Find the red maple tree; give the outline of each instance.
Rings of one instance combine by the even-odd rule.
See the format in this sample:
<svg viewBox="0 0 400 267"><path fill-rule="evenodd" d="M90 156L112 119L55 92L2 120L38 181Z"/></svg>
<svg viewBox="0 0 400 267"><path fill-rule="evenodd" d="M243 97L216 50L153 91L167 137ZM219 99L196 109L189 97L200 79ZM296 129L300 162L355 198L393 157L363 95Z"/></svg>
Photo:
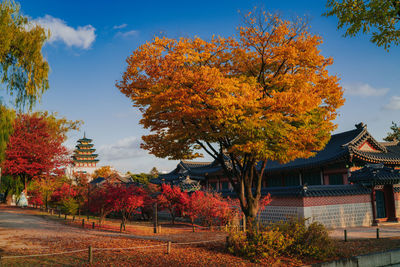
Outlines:
<svg viewBox="0 0 400 267"><path fill-rule="evenodd" d="M159 205L161 209L167 209L171 216L173 225L175 222L175 218L180 215L181 215L188 200L188 196L186 192L182 192L180 187L176 186L172 186L165 184L163 184L161 189L162 189L161 193L157 198L158 205Z"/></svg>
<svg viewBox="0 0 400 267"><path fill-rule="evenodd" d="M139 208L144 206L144 204L146 193L143 189L137 186L133 185L125 186L127 185L115 185L112 187L112 191L111 195L114 195L114 206L113 210L121 213L121 219L122 225L125 230L126 221L132 214L139 213Z"/></svg>
<svg viewBox="0 0 400 267"><path fill-rule="evenodd" d="M18 114L14 123L14 131L9 140L6 150L6 159L2 164L6 174L12 175L15 179L20 176L25 185L25 191L27 188L27 182L33 178L43 174L58 173L63 172L61 168L70 162L67 150L62 144L65 138L60 134L56 134L54 130L44 116L36 113L32 114Z"/></svg>
<svg viewBox="0 0 400 267"><path fill-rule="evenodd" d="M114 186L109 183L104 183L102 186L89 189L89 199L90 203L88 208L90 211L99 215L99 224L101 225L107 215L114 211L115 207L115 195Z"/></svg>

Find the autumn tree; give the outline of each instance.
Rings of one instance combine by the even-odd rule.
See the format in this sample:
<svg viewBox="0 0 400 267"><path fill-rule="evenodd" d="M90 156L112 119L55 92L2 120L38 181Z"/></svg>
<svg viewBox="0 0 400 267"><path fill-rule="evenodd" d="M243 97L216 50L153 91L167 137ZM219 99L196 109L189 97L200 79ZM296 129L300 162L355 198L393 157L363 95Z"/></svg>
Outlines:
<svg viewBox="0 0 400 267"><path fill-rule="evenodd" d="M111 213L115 208L115 203L114 186L110 183L106 183L101 186L102 187L97 187L90 190L91 191L89 195L90 201L90 203L89 210L99 215L99 224L102 224L107 215Z"/></svg>
<svg viewBox="0 0 400 267"><path fill-rule="evenodd" d="M400 127L396 124L398 123L392 122L392 126L390 128L391 132L388 132L386 137L383 139L386 141L400 141Z"/></svg>
<svg viewBox="0 0 400 267"><path fill-rule="evenodd" d="M112 176L112 175L116 173L116 172L112 167L107 165L108 166L103 166L95 170L92 176L94 179L99 177L108 178Z"/></svg>
<svg viewBox="0 0 400 267"><path fill-rule="evenodd" d="M181 215L184 210L184 209L187 204L188 198L188 194L180 190L182 189L178 186L172 186L164 184L163 183L161 191L161 194L157 196L157 202L160 208L168 210L171 216L173 225L175 222L176 217Z"/></svg>
<svg viewBox="0 0 400 267"><path fill-rule="evenodd" d="M400 2L396 0L389 1L387 0L371 0L367 1L355 0L344 0L340 1L334 0L328 0L327 5L328 11L323 15L328 16L336 16L339 20L338 25L338 29L345 28L346 30L344 36L349 36L353 37L360 33L366 34L373 33L370 41L378 46L384 46L385 49L389 49L392 44L399 45L400 41L400 29L399 25L400 19Z"/></svg>
<svg viewBox="0 0 400 267"><path fill-rule="evenodd" d="M25 191L27 188L27 183L34 177L38 177L42 175L58 174L62 173L65 166L70 163L67 149L62 145L64 141L64 136L56 135L50 126L45 117L37 113L31 114L19 114L15 120L14 125L13 134L10 136L6 151L6 157L3 164L5 174L12 175L15 179L21 177L25 185Z"/></svg>
<svg viewBox="0 0 400 267"><path fill-rule="evenodd" d="M114 185L112 191L113 189L113 195L115 196L114 200L114 211L121 212L121 220L122 226L125 230L126 223L128 219L134 214L140 212L139 208L144 207L145 196L146 192L142 188L132 185L128 186L119 184L121 185Z"/></svg>
<svg viewBox="0 0 400 267"><path fill-rule="evenodd" d="M142 137L144 143L140 146L158 157L173 159L193 159L206 153L220 164L238 196L242 210L250 222L255 219L260 205L262 179L268 161L288 162L295 159L310 157L323 148L330 139L330 132L336 127L333 121L337 115L336 111L344 102L342 89L339 85L337 77L329 74L327 68L334 60L322 56L318 47L322 42L321 37L311 34L302 20L294 22L283 20L277 15L265 13L250 12L244 19L244 25L238 28L238 36L227 38L214 36L208 41L197 37L174 39L157 37L137 48L127 60L128 66L117 86L143 114L141 125L150 130L150 134Z"/></svg>

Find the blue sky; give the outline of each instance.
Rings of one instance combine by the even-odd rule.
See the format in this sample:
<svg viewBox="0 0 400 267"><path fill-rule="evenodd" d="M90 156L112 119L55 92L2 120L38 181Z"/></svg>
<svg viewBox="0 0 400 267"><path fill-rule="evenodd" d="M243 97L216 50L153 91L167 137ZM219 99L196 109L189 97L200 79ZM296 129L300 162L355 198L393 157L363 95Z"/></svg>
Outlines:
<svg viewBox="0 0 400 267"><path fill-rule="evenodd" d="M88 137L92 138L100 156L100 165L111 165L122 171L147 172L154 166L161 170L168 171L176 165L176 161L155 158L139 148L141 137L146 132L139 124L140 112L132 107L130 101L115 88L115 81L120 80L126 66L125 59L141 44L150 40L154 35L163 34L173 38L183 36L190 37L195 35L208 39L211 35L232 36L240 22L241 17L238 11L247 12L255 6L261 6L270 11L278 11L286 18L306 15L310 18L311 31L323 37L324 43L321 47L323 55L334 57L334 64L330 68L331 74L338 75L345 90L346 104L339 110L338 127L337 132L353 129L354 124L362 121L368 125L368 129L380 141L388 131L392 121L400 122L400 74L400 47L394 47L388 52L370 43L367 36L360 36L356 38L342 38L342 32L336 30L336 18L322 17L326 1L322 0L292 1L241 1L235 0L213 1L64 1L26 0L20 2L23 13L52 31L52 39L45 45L43 52L51 67L50 88L43 97L37 109L57 112L70 119L85 121L80 132L71 133L66 145L72 149L85 130Z"/></svg>

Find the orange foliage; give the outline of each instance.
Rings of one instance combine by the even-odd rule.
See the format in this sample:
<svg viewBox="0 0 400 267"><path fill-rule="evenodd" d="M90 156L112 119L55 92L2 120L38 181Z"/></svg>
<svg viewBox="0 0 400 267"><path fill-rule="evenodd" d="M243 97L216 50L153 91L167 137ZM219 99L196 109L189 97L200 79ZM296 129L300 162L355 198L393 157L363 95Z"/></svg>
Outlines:
<svg viewBox="0 0 400 267"><path fill-rule="evenodd" d="M175 39L155 37L152 41L141 45L127 60L128 66L121 81L117 85L120 91L132 100L135 107L139 108L143 114L141 124L152 132L144 137L142 147L158 157L167 157L173 159L188 159L202 156L200 148L220 162L238 195L244 212L248 216L254 217L259 205L262 175L268 160L286 162L299 158L306 158L323 148L330 138L330 132L336 127L332 121L337 117L336 111L344 102L342 89L339 85L337 76L329 75L327 68L333 62L332 58L325 58L317 47L322 43L321 37L311 34L302 21L294 22L282 20L279 16L263 13L249 13L245 18L245 25L238 28L238 38L213 37L208 42L197 37ZM253 184L256 188L255 193L250 190Z"/></svg>

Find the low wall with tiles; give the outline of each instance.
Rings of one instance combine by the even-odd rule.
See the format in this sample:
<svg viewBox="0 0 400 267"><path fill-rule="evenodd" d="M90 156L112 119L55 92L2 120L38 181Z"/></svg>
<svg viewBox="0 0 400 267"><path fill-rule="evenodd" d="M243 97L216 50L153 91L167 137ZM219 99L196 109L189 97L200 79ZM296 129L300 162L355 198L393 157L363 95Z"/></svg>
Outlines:
<svg viewBox="0 0 400 267"><path fill-rule="evenodd" d="M293 218L309 218L308 222L318 221L329 228L351 227L358 226L370 226L372 219L372 211L369 199L369 195L352 195L348 196L336 196L293 198L287 197L273 198L270 204L258 214L259 221L265 224L271 222L284 221Z"/></svg>

